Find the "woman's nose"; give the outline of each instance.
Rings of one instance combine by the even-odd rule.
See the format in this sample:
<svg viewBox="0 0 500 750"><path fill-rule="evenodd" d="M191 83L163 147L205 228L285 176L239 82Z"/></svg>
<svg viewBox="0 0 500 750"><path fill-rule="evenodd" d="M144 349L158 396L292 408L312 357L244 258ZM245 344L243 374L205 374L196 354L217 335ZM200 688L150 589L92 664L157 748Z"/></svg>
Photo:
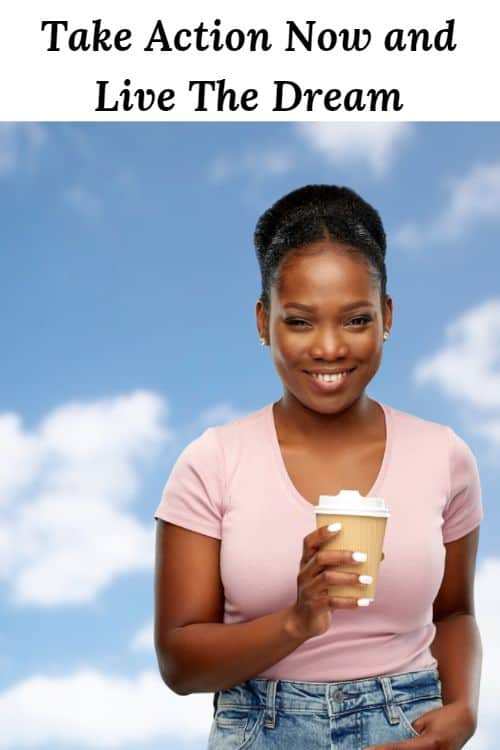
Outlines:
<svg viewBox="0 0 500 750"><path fill-rule="evenodd" d="M316 359L331 360L339 359L347 356L349 350L345 339L341 330L328 328L330 329L318 329L311 345L311 356Z"/></svg>

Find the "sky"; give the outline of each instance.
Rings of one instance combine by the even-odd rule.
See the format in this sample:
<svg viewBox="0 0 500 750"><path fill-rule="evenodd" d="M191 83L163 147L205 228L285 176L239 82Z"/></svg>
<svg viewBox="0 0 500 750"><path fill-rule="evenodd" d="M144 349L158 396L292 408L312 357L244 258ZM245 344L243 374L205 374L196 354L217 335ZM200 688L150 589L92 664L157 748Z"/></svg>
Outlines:
<svg viewBox="0 0 500 750"><path fill-rule="evenodd" d="M472 750L495 750L500 724L496 703L500 684L499 490L500 404L500 124L492 123L119 123L0 123L0 329L2 352L0 386L0 749L87 750L102 748L141 750L203 750L212 720L212 694L176 695L160 681L152 642L154 514L171 467L184 446L210 425L220 424L280 399L282 389L268 350L259 345L254 313L261 283L251 239L257 217L281 195L306 183L334 183L352 187L380 211L387 233L388 291L394 302L394 322L380 370L368 388L368 395L391 406L452 427L471 447L479 464L485 513L477 562L476 609L483 640L484 658L478 733L466 746Z"/></svg>

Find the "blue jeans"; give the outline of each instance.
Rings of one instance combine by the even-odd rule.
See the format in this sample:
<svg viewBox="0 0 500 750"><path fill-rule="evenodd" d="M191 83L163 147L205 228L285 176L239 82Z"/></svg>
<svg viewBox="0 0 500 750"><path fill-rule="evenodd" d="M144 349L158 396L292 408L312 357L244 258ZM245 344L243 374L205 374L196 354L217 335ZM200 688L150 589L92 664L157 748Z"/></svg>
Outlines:
<svg viewBox="0 0 500 750"><path fill-rule="evenodd" d="M411 724L420 716L443 705L441 698L441 685L437 670L431 669L401 674L342 682L303 682L257 678L249 680L232 688L219 691L215 695L215 710L207 750L361 750L372 745L393 742L419 736Z"/></svg>

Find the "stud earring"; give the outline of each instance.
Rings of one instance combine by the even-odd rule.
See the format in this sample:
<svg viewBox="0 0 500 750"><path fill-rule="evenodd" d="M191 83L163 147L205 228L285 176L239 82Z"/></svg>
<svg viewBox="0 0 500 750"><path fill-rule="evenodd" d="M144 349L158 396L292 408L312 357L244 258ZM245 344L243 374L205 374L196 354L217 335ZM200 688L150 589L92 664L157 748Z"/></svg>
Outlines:
<svg viewBox="0 0 500 750"><path fill-rule="evenodd" d="M264 337L260 337L259 340L261 346L265 346L266 345L266 341Z"/></svg>
<svg viewBox="0 0 500 750"><path fill-rule="evenodd" d="M384 331L383 337L384 341L388 341L387 340L389 337L389 333L388 331Z"/></svg>

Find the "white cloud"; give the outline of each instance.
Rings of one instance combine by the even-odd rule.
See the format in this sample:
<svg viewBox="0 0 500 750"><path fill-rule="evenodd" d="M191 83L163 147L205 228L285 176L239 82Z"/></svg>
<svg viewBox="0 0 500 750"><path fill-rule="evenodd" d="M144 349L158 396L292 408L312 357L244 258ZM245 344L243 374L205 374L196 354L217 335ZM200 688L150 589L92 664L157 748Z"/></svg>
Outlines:
<svg viewBox="0 0 500 750"><path fill-rule="evenodd" d="M92 220L98 219L102 213L102 204L95 194L86 188L80 185L74 185L66 190L63 194L63 198L70 206L87 219Z"/></svg>
<svg viewBox="0 0 500 750"><path fill-rule="evenodd" d="M500 161L489 164L474 165L466 174L449 182L449 193L443 209L433 218L426 220L425 226L411 222L402 226L394 235L394 241L403 247L410 249L420 246L452 241L460 237L481 220L500 220Z"/></svg>
<svg viewBox="0 0 500 750"><path fill-rule="evenodd" d="M0 123L0 175L5 175L15 170L20 167L31 166L35 157L46 142L47 138L46 131L42 126L37 123Z"/></svg>
<svg viewBox="0 0 500 750"><path fill-rule="evenodd" d="M301 142L332 164L368 166L375 176L380 177L388 172L402 149L413 134L415 128L413 124L401 122L348 123L315 123L306 122L294 124L292 130L299 138ZM212 162L209 172L209 180L216 183L225 182L239 177L266 177L284 174L291 171L304 156L304 149L295 144L290 146L254 147L238 153L221 155Z"/></svg>
<svg viewBox="0 0 500 750"><path fill-rule="evenodd" d="M3 448L0 452L0 508L6 505L13 494L30 485L36 477L40 469L42 454L40 442L38 436L24 433L18 415L11 413L0 414L0 444Z"/></svg>
<svg viewBox="0 0 500 750"><path fill-rule="evenodd" d="M138 630L131 641L131 649L135 651L151 651L154 647L154 626L153 621L149 621Z"/></svg>
<svg viewBox="0 0 500 750"><path fill-rule="evenodd" d="M476 432L489 441L495 448L500 447L500 416L489 419L483 419L480 424L476 428ZM498 452L496 449L492 455L492 460L495 466L498 466Z"/></svg>
<svg viewBox="0 0 500 750"><path fill-rule="evenodd" d="M179 697L165 686L156 672L146 670L133 679L107 675L88 669L66 677L33 676L4 691L0 696L0 748L75 745L96 748L115 748L157 740L180 739L207 738L212 718L212 694L205 693Z"/></svg>
<svg viewBox="0 0 500 750"><path fill-rule="evenodd" d="M295 132L314 150L333 164L344 165L367 165L375 176L380 177L388 172L402 149L414 133L414 125L402 122L345 123L347 122L329 123L304 122L295 124Z"/></svg>
<svg viewBox="0 0 500 750"><path fill-rule="evenodd" d="M479 565L475 585L476 615L481 634L483 649L483 662L481 682L478 731L468 747L472 750L497 750L500 731L500 721L498 713L498 697L500 690L500 643L498 637L500 629L500 589L497 584L500 574L500 558L485 558Z"/></svg>
<svg viewBox="0 0 500 750"><path fill-rule="evenodd" d="M417 384L435 383L448 397L466 401L474 407L491 408L500 408L500 298L488 300L466 311L445 329L445 341L441 349L435 354L423 359L416 367L414 375ZM491 435L496 433L491 429Z"/></svg>
<svg viewBox="0 0 500 750"><path fill-rule="evenodd" d="M223 183L239 177L251 176L255 178L264 178L283 174L289 171L294 165L294 158L290 151L281 147L259 149L255 148L233 154L221 154L211 163L208 176L210 181L214 183Z"/></svg>
<svg viewBox="0 0 500 750"><path fill-rule="evenodd" d="M500 589L498 582L500 575L500 557L490 557L482 560L478 568L475 590L477 617L482 636L485 653L483 668L481 698L482 710L489 714L494 714L498 707L498 696L500 692L500 642L498 635L500 628Z"/></svg>
<svg viewBox="0 0 500 750"><path fill-rule="evenodd" d="M141 569L148 570L152 567L154 542L152 530L138 522L132 514L117 509L101 498L52 494L45 496L39 496L35 502L25 508L11 527L16 543L12 550L11 563L15 577L15 602L49 606L61 604L82 604L90 601L118 575Z"/></svg>
<svg viewBox="0 0 500 750"><path fill-rule="evenodd" d="M153 564L154 548L154 524L142 524L130 508L140 489L141 470L154 460L165 445L173 443L174 435L164 424L169 412L163 399L150 392L138 391L131 394L87 403L70 402L52 410L32 431L24 430L18 415L11 413L0 414L0 577L5 581L11 603L46 607L88 603L117 576L138 570L150 570ZM206 409L189 428L197 437L205 428L238 418L242 414L228 404L220 403Z"/></svg>
<svg viewBox="0 0 500 750"><path fill-rule="evenodd" d="M0 571L12 603L48 606L88 602L117 575L140 569L150 569L153 562L153 524L141 524L131 511L130 507L140 488L139 470L153 460L172 435L163 423L167 413L166 403L159 397L146 391L138 391L131 394L89 403L73 402L55 409L32 432L24 431L17 415L7 414L0 417Z"/></svg>

